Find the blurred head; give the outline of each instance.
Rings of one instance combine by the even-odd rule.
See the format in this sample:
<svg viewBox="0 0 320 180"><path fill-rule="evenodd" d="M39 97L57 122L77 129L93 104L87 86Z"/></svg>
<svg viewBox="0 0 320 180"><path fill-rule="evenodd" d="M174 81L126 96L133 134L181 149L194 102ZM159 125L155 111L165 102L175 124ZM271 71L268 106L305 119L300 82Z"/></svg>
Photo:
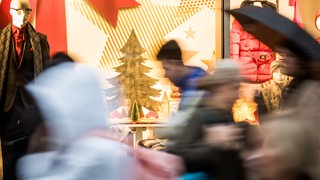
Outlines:
<svg viewBox="0 0 320 180"><path fill-rule="evenodd" d="M291 76L298 79L301 78L307 78L309 77L311 73L310 72L311 60L307 58L304 58L298 55L288 48L287 48L281 47L283 48L278 48L278 52L282 58L284 65L285 63L286 70L286 74L289 76Z"/></svg>
<svg viewBox="0 0 320 180"><path fill-rule="evenodd" d="M182 79L184 77L188 74L190 69L181 62L180 61L172 60L168 60L164 61L161 61L162 66L165 72L165 74L164 76L170 80L174 85L178 86L182 83L179 83Z"/></svg>
<svg viewBox="0 0 320 180"><path fill-rule="evenodd" d="M106 117L105 106L103 99L101 84L97 70L84 64L68 62L64 62L56 65L43 71L36 80L26 86L27 89L35 99L43 117L45 124L48 128L48 132L52 140L50 145L54 148L62 148L71 141L87 132L97 128L104 128L106 125Z"/></svg>
<svg viewBox="0 0 320 180"><path fill-rule="evenodd" d="M183 77L189 72L189 68L183 64L181 50L178 43L174 40L170 40L163 45L158 52L157 57L157 59L161 62L162 66L165 71L165 77L175 84L179 80Z"/></svg>
<svg viewBox="0 0 320 180"><path fill-rule="evenodd" d="M10 4L10 13L12 17L12 24L17 27L20 28L26 25L29 19L31 11L32 11L31 8L29 0L12 0Z"/></svg>
<svg viewBox="0 0 320 180"><path fill-rule="evenodd" d="M306 120L300 118L292 111L287 114L276 116L271 116L269 121L261 125L261 132L264 139L262 146L254 151L248 156L246 158L245 163L248 173L249 179L266 179L270 180L283 179L297 179L297 177L304 175L312 175L319 167L319 143L318 138L311 127L309 123L302 122Z"/></svg>
<svg viewBox="0 0 320 180"><path fill-rule="evenodd" d="M239 94L240 83L242 79L240 75L240 69L238 65L228 59L222 60L216 63L215 73L209 74L199 79L197 83L198 88L203 89L208 91L208 98L206 98L207 104L218 108L227 110L231 110L234 101L238 98Z"/></svg>

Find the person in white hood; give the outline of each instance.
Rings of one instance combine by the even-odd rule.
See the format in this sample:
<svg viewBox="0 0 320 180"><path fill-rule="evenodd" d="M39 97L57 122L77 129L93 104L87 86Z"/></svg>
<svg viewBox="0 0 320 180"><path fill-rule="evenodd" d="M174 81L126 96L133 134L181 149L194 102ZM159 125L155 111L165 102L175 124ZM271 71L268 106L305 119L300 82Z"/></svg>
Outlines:
<svg viewBox="0 0 320 180"><path fill-rule="evenodd" d="M94 133L102 130L106 131L107 124L105 110L105 105L103 102L101 85L97 74L94 69L83 64L78 63L66 62L57 65L46 70L34 81L27 85L27 89L35 99L44 120L43 124L38 129L32 139L28 154L20 159L17 166L18 178L22 180L36 179L69 180L101 180L111 180L130 179L134 170L132 156L126 156L127 150L124 145L116 141L109 140L101 136L95 136ZM44 146L46 150L38 151L43 148Z"/></svg>

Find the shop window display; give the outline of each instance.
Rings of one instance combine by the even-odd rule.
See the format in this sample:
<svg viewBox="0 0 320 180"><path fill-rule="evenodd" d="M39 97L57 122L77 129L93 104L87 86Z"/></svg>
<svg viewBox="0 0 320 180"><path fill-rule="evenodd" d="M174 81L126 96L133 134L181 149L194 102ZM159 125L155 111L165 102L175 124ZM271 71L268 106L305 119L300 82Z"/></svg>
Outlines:
<svg viewBox="0 0 320 180"><path fill-rule="evenodd" d="M237 20L233 19L231 24L230 33L230 59L240 64L241 70L241 74L246 81L241 83L241 87L240 91L239 98L235 103L233 109L234 120L237 122L245 121L254 124L258 124L258 105L255 100L256 92L260 90L260 86L262 83L270 81L272 78L270 71L271 63L276 60L276 53L272 51L273 50L244 30ZM270 8L278 12L278 2L276 1L273 2L264 0L243 0L239 7L250 6L256 6L266 8Z"/></svg>
<svg viewBox="0 0 320 180"><path fill-rule="evenodd" d="M108 106L109 121L117 132L126 135L128 131L133 131L135 146L139 142L145 146L152 148L154 142L159 142L154 139L163 137L155 131L159 129L164 129L173 114L177 112L180 105L181 97L185 95L185 92L171 83L169 79L163 77L163 68L157 60L155 56L161 45L170 40L175 39L181 43L182 57L183 63L187 66L195 66L200 68L207 72L211 72L217 59L221 59L223 51L223 28L222 18L224 1L216 0L197 1L191 0L182 0L176 4L171 1L160 1L138 0L139 5L131 8L127 7L119 10L117 25L113 26L101 16L102 10L98 8L91 8L103 4L103 2L95 3L87 3L84 1L73 1L69 5L94 24L103 24L100 29L108 35L108 38L104 44L102 58L99 60L101 69L107 74L104 80L105 86L105 99ZM136 121L132 121L131 111L134 101L139 108L140 116ZM177 74L182 73L177 70ZM82 52L77 53L79 56Z"/></svg>
<svg viewBox="0 0 320 180"><path fill-rule="evenodd" d="M174 39L178 40L181 44L183 63L188 66L196 66L201 68L206 71L211 72L214 66L216 59L222 59L222 36L222 7L223 1L209 0L204 2L200 1L184 0L179 3L155 2L157 1L141 0L138 7L130 8L122 8L129 11L120 11L119 15L119 19L115 27L109 26L109 22L98 22L101 18L93 18L89 12L98 13L100 12L93 9L87 9L89 5L77 0L73 6L91 21L97 24L105 24L102 28L110 37L106 43L106 47L101 60L101 68L106 71L106 74L111 73L105 78L106 90L106 102L113 105L107 110L111 112L111 119L115 121L119 121L131 116L125 116L121 115L124 104L122 99L129 99L129 106L130 108L135 100L138 104L141 117L138 123L143 122L166 122L176 110L183 92L172 84L168 79L163 77L163 70L161 66L156 60L155 55L161 45L169 40ZM130 17L134 15L135 22L130 18L121 19L122 14L126 17ZM129 29L134 33L135 38L130 38ZM156 15L158 16L150 16L149 11Z"/></svg>
<svg viewBox="0 0 320 180"><path fill-rule="evenodd" d="M261 83L271 79L270 72L270 67L271 63L276 59L275 54L270 48L247 32L243 29L237 20L233 20L230 32L230 58L234 61L238 62L241 66L241 74L246 78L248 82L253 83ZM267 1L256 1L246 0L241 3L240 7L249 6L257 6L277 10L277 5L271 2Z"/></svg>

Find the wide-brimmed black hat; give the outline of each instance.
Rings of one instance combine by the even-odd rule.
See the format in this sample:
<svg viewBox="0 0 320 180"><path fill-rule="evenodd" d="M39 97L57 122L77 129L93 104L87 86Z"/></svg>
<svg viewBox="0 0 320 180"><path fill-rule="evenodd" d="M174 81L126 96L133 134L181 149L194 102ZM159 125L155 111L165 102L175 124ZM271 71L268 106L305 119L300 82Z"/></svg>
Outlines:
<svg viewBox="0 0 320 180"><path fill-rule="evenodd" d="M320 60L320 46L316 40L308 33L304 30L300 28L297 24L269 8L264 8L253 6L245 6L237 9L228 10L234 17L242 26L245 30L260 40L275 51L277 51L281 48L288 48L296 55L303 58L307 59Z"/></svg>

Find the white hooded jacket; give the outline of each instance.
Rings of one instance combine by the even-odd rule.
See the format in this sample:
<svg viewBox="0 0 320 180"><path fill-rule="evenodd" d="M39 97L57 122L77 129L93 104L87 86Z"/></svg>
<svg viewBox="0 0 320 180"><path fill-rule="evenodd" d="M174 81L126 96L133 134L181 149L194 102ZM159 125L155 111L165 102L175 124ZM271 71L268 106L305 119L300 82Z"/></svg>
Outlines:
<svg viewBox="0 0 320 180"><path fill-rule="evenodd" d="M102 91L98 76L94 69L83 64L67 62L57 65L46 70L33 82L27 85L27 89L34 97L40 109L47 127L49 127L50 144L52 151L30 154L23 157L18 161L17 170L19 179L24 180L45 180L49 179L56 180L114 180L131 179L126 176L132 176L133 170L133 161L132 157L126 155L126 147L122 144L96 136L87 136L86 134L97 129L103 129L107 127L106 120L105 105L103 102Z"/></svg>

